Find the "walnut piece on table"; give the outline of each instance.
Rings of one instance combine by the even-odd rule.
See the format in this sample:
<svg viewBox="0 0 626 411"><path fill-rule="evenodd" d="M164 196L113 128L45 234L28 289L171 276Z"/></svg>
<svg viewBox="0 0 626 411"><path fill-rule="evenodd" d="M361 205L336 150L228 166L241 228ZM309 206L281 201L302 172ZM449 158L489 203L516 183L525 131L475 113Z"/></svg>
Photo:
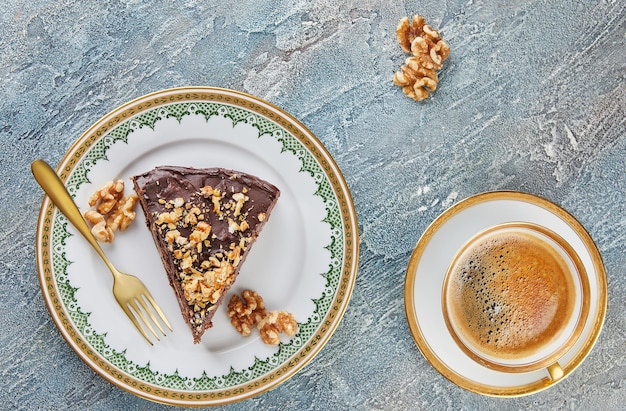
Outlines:
<svg viewBox="0 0 626 411"><path fill-rule="evenodd" d="M122 180L108 182L94 193L89 199L88 203L92 208L83 214L86 220L92 224L92 233L99 242L113 242L114 238L114 232L118 230L124 231L136 217L136 213L134 209L137 201L137 197L134 193L124 198L124 181Z"/></svg>
<svg viewBox="0 0 626 411"><path fill-rule="evenodd" d="M438 76L435 70L421 67L418 61L413 57L409 57L399 71L395 73L393 81L397 85L401 87L404 94L413 99L419 101L426 99L430 93L436 90L438 83Z"/></svg>
<svg viewBox="0 0 626 411"><path fill-rule="evenodd" d="M403 89L404 94L418 101L426 99L430 94L436 90L438 83L438 76L435 70L441 69L444 62L450 54L450 49L446 42L442 39L438 31L427 24L422 16L416 15L410 20L406 17L401 19L396 29L396 37L401 47L406 53L410 53L411 57L407 58L404 65L395 73L393 82Z"/></svg>

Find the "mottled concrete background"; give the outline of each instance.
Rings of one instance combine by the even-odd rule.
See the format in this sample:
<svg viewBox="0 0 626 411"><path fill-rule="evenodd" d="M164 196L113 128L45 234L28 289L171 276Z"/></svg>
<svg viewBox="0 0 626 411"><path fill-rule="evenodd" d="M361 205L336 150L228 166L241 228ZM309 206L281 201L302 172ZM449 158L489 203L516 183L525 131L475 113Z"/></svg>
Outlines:
<svg viewBox="0 0 626 411"><path fill-rule="evenodd" d="M360 268L352 300L341 325L323 351L303 370L277 389L226 408L233 409L484 409L624 409L626 402L626 45L626 5L624 1L401 1L362 0L345 2L292 0L224 1L79 1L7 0L0 7L0 399L0 409L163 410L169 407L150 403L114 387L86 366L66 344L51 320L39 290L34 257L35 227L42 194L30 176L29 163L41 156L56 166L70 145L97 119L126 101L160 89L188 85L220 86L248 92L275 103L300 119L322 140L342 169L354 195L362 235ZM472 194L495 189L516 189L541 195L563 206L583 223L597 243L605 261L609 284L609 304L605 327L591 355L569 378L547 391L518 399L495 399L472 394L448 382L424 360L411 338L404 313L403 280L412 248L428 224L447 207ZM453 52L440 73L439 89L432 98L420 104L407 99L390 80L405 58L393 35L400 17L420 13L446 38Z"/></svg>

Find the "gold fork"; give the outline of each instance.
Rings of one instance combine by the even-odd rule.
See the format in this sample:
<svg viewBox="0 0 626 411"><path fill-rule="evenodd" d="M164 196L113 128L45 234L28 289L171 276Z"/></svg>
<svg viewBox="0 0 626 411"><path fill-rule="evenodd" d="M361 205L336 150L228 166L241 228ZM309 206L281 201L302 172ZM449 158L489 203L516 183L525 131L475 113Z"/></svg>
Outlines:
<svg viewBox="0 0 626 411"><path fill-rule="evenodd" d="M45 161L40 159L34 161L31 165L32 172L36 180L54 204L66 217L90 244L101 258L114 276L113 287L113 293L119 305L146 340L153 345L151 340L137 319L137 315L159 341L159 336L143 313L144 311L165 337L165 332L149 306L150 305L167 327L172 331L172 327L144 284L137 277L118 271L105 255L97 241L91 232L87 224L65 186L56 173Z"/></svg>

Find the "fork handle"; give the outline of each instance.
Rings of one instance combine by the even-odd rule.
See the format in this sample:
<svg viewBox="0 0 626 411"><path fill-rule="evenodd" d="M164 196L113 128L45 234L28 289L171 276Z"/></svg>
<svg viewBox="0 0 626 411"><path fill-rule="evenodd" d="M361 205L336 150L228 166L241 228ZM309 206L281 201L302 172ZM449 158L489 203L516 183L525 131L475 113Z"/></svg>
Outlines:
<svg viewBox="0 0 626 411"><path fill-rule="evenodd" d="M100 246L96 240L74 201L65 186L56 173L44 160L38 159L31 164L31 170L36 180L51 200L54 205L61 211L70 222L90 244L113 273L115 269L106 257Z"/></svg>

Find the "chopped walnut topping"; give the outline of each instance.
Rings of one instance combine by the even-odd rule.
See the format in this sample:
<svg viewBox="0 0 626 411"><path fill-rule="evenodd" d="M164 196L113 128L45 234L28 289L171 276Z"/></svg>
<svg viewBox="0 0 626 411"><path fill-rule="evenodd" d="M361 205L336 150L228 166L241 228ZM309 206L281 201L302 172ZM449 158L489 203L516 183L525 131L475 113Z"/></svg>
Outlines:
<svg viewBox="0 0 626 411"><path fill-rule="evenodd" d="M246 220L241 221L239 224L235 221L230 218L229 217L228 222L229 231L231 234L237 231L242 231L242 232L249 228L249 226Z"/></svg>
<svg viewBox="0 0 626 411"><path fill-rule="evenodd" d="M135 193L124 198L124 184L123 180L118 180L114 182L110 181L97 191L90 197L88 202L91 207L95 207L95 210L91 209L85 212L84 216L87 221L93 225L91 230L93 234L99 242L112 242L114 239L114 232L118 230L122 231L126 229L135 218L136 214L134 208L138 199Z"/></svg>
<svg viewBox="0 0 626 411"><path fill-rule="evenodd" d="M243 253L246 249L249 239L244 235L237 243L232 243L226 252L219 252L209 257L201 257L201 253L212 244L212 228L209 222L205 220L205 212L215 212L221 219L227 216L229 225L232 229L231 234L236 231L243 233L249 226L246 219L247 214L242 212L244 204L249 198L242 193L233 193L228 201L221 191L205 185L198 194L209 201L212 206L211 210L207 210L202 202L195 204L193 199L187 200L181 198L160 202L167 209L160 213L155 213L156 228L163 237L177 262L178 274L185 297L189 305L192 318L201 319L219 300L234 280L235 267L239 265Z"/></svg>
<svg viewBox="0 0 626 411"><path fill-rule="evenodd" d="M211 225L205 222L201 221L197 223L196 227L190 235L189 238L191 246L199 245L201 246L203 241L207 239L211 231Z"/></svg>
<svg viewBox="0 0 626 411"><path fill-rule="evenodd" d="M164 212L158 215L156 222L157 225L160 225L164 223L171 224L175 225L174 226L169 228L174 228L180 217L181 216L177 216L176 212L172 211L173 212Z"/></svg>
<svg viewBox="0 0 626 411"><path fill-rule="evenodd" d="M173 205L175 208L179 208L183 206L185 203L183 198L181 197L179 197L175 199L174 198Z"/></svg>
<svg viewBox="0 0 626 411"><path fill-rule="evenodd" d="M210 186L205 186L201 189L200 193L203 197L207 198L213 195L213 188Z"/></svg>
<svg viewBox="0 0 626 411"><path fill-rule="evenodd" d="M189 207L189 212L185 215L184 220L184 225L194 225L198 224L198 221L204 220L204 216L200 209L196 206L191 206L188 202L187 204Z"/></svg>
<svg viewBox="0 0 626 411"><path fill-rule="evenodd" d="M212 202L214 207L213 210L216 214L221 215L223 215L221 207L222 209L221 200L223 196L222 196L220 191L218 190L213 190L211 197Z"/></svg>
<svg viewBox="0 0 626 411"><path fill-rule="evenodd" d="M182 283L185 297L189 304L194 306L194 311L205 308L208 303L215 304L221 296L225 285L230 281L234 271L234 267L229 261L221 261L220 266L213 269L202 272L189 267L191 272L183 278Z"/></svg>
<svg viewBox="0 0 626 411"><path fill-rule="evenodd" d="M179 237L181 237L181 235L179 231L175 229L174 230L170 230L166 232L165 237L168 243L172 243L176 242Z"/></svg>
<svg viewBox="0 0 626 411"><path fill-rule="evenodd" d="M290 336L295 335L298 326L292 314L284 311L272 311L259 321L258 326L259 332L262 340L267 344L275 345L280 343L280 333L284 333Z"/></svg>
<svg viewBox="0 0 626 411"><path fill-rule="evenodd" d="M232 197L236 202L235 209L233 215L236 217L240 215L241 214L241 210L245 202L249 200L249 197L244 195L243 193L234 193Z"/></svg>
<svg viewBox="0 0 626 411"><path fill-rule="evenodd" d="M411 21L406 17L400 20L396 30L397 40L404 51L412 54L398 72L395 73L393 80L396 85L400 86L406 95L418 101L426 99L437 88L438 78L436 70L440 69L450 53L450 48L441 37L438 31L427 25L422 16L416 15Z"/></svg>

